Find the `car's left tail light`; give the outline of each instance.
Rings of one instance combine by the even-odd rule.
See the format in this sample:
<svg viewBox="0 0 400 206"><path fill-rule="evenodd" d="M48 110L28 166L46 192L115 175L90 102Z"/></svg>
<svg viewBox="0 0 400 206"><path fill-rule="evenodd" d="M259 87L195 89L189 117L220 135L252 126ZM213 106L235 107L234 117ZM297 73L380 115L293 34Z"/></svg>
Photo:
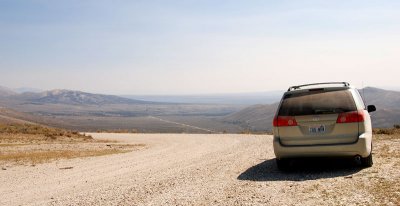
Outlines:
<svg viewBox="0 0 400 206"><path fill-rule="evenodd" d="M275 116L273 123L273 126L276 127L282 127L293 126L297 126L297 124L296 120L294 116Z"/></svg>

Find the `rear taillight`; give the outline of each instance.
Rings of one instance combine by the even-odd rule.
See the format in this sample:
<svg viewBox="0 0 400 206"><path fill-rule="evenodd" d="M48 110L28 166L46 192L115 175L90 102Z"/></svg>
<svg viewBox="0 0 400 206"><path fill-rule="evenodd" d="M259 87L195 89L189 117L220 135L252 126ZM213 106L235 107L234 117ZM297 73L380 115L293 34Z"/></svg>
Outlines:
<svg viewBox="0 0 400 206"><path fill-rule="evenodd" d="M337 119L337 123L348 123L359 122L363 122L364 120L364 113L361 109L360 111L356 111L344 113L339 114L338 118Z"/></svg>
<svg viewBox="0 0 400 206"><path fill-rule="evenodd" d="M278 127L291 126L297 126L297 123L295 117L291 116L277 116L274 118L273 125L274 127Z"/></svg>

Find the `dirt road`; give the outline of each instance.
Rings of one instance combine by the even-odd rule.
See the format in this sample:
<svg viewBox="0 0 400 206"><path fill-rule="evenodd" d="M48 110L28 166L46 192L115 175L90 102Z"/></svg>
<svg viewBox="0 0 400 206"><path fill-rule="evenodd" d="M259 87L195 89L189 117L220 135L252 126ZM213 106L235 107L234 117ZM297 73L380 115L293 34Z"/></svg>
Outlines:
<svg viewBox="0 0 400 206"><path fill-rule="evenodd" d="M323 164L315 168L300 169L289 173L280 173L275 165L272 147L272 137L265 135L236 135L148 134L92 134L95 138L115 140L138 144L146 144L145 148L128 153L78 159L63 160L32 166L14 166L0 171L0 205L326 205L379 204L394 205L399 201L398 187L391 188L399 182L399 168L398 159L385 162L380 156L375 159L376 164L372 168L362 169L349 165L342 167L331 167L333 163ZM373 189L388 184L390 188L384 191ZM400 143L396 140L391 145ZM376 147L383 147L384 142Z"/></svg>

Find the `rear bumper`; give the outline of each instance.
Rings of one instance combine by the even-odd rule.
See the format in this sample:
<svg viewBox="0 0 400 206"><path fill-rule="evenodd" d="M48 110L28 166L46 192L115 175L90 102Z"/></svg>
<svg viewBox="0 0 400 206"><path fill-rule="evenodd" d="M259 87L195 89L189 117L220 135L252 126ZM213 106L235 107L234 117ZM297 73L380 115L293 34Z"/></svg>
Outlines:
<svg viewBox="0 0 400 206"><path fill-rule="evenodd" d="M372 138L372 134L365 134L360 135L357 142L349 144L340 144L326 145L288 146L283 146L279 140L279 137L274 136L273 145L275 154L278 159L282 158L305 157L325 157L323 156L332 157L336 156L340 157L353 156L359 155L362 157L366 157L370 154L372 149L371 146Z"/></svg>

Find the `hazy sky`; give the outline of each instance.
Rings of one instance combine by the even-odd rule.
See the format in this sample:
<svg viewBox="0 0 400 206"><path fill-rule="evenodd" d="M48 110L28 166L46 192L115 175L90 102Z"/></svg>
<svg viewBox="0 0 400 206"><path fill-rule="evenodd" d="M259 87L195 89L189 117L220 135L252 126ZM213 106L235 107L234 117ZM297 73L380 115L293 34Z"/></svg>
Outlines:
<svg viewBox="0 0 400 206"><path fill-rule="evenodd" d="M358 87L369 85L386 88L400 88L400 1L353 1L349 0L337 1L272 1L263 0L257 1L191 0L173 1L163 0L158 1L144 0L140 1L62 0L0 0L0 85L11 87L20 87L24 86L45 89L62 88L113 94L189 94L251 92L274 90L283 90L292 85L312 82L335 81L348 81Z"/></svg>

